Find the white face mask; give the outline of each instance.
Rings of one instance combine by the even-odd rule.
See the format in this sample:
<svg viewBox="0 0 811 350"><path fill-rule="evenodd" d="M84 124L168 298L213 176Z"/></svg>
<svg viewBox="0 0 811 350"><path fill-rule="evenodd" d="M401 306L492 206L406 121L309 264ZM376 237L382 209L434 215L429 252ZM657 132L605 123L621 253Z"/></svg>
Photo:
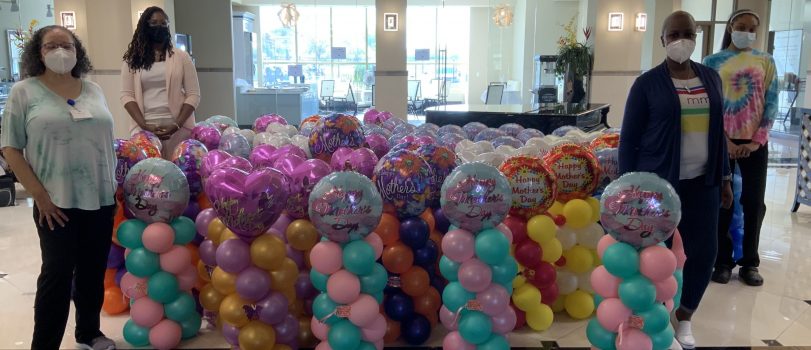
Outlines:
<svg viewBox="0 0 811 350"><path fill-rule="evenodd" d="M75 66L77 61L76 54L74 51L67 50L63 48L57 48L45 54L43 60L46 67L56 73L61 74L68 74Z"/></svg>
<svg viewBox="0 0 811 350"><path fill-rule="evenodd" d="M756 41L756 33L745 32L739 31L733 31L731 34L731 38L732 42L737 48L742 49L746 49L750 48L752 44Z"/></svg>
<svg viewBox="0 0 811 350"><path fill-rule="evenodd" d="M694 51L696 45L695 41L684 39L680 39L670 43L665 47L667 55L670 59L679 63L683 63L689 59Z"/></svg>

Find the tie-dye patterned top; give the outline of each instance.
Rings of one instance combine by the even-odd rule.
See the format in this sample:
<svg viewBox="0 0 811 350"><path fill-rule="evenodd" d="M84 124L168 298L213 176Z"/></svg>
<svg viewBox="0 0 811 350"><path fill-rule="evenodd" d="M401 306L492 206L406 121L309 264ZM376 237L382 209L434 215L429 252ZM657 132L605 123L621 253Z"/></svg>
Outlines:
<svg viewBox="0 0 811 350"><path fill-rule="evenodd" d="M67 100L54 93L35 77L18 82L12 87L2 119L1 146L24 150L26 158L37 177L49 194L53 203L58 207L65 209L97 210L101 207L114 204L116 182L114 178L116 159L113 148L113 119L101 89L97 84L84 80L80 96L75 99L75 106L70 106ZM92 118L73 121L72 109L89 113Z"/></svg>
<svg viewBox="0 0 811 350"><path fill-rule="evenodd" d="M772 56L757 50L743 51L725 50L709 56L704 59L704 64L718 71L723 83L724 100L724 119L725 131L729 139L751 140L762 145L767 143L770 130L776 114L778 105L778 83L776 65Z"/></svg>

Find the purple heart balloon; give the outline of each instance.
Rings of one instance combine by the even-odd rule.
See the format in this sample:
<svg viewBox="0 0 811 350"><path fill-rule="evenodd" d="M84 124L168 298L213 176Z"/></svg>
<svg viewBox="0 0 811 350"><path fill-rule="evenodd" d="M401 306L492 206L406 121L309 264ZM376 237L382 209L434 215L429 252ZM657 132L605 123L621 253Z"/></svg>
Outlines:
<svg viewBox="0 0 811 350"><path fill-rule="evenodd" d="M214 171L206 184L206 192L221 221L238 236L243 239L250 241L267 230L279 217L284 209L288 196L288 184L285 175L275 169L263 169L254 171L250 173L234 168L222 168Z"/></svg>
<svg viewBox="0 0 811 350"><path fill-rule="evenodd" d="M215 169L224 168L232 168L241 170L247 172L253 171L253 165L246 159L238 156L234 156L227 159L218 165Z"/></svg>
<svg viewBox="0 0 811 350"><path fill-rule="evenodd" d="M288 175L291 181L291 188L286 207L288 215L295 219L306 218L308 214L309 202L310 193L315 185L324 177L333 172L333 169L325 162L318 159L310 159L299 165Z"/></svg>
<svg viewBox="0 0 811 350"><path fill-rule="evenodd" d="M278 152L277 159L281 154L290 153L297 155L302 158L307 159L308 157L306 152L299 147L293 144L288 144L281 146L278 150Z"/></svg>
<svg viewBox="0 0 811 350"><path fill-rule="evenodd" d="M269 167L273 167L274 159L272 159L272 156L277 149L277 148L271 145L267 144L263 144L254 148L251 153L249 157L249 161L253 164L256 169L266 168Z"/></svg>
<svg viewBox="0 0 811 350"><path fill-rule="evenodd" d="M300 164L305 163L306 159L292 153L287 153L276 159L274 163L273 168L278 170L289 177Z"/></svg>

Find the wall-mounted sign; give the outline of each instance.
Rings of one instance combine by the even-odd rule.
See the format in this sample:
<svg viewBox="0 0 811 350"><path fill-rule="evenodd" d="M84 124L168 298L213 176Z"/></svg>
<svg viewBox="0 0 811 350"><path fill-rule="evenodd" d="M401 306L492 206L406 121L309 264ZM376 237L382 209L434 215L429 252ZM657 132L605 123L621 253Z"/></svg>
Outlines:
<svg viewBox="0 0 811 350"><path fill-rule="evenodd" d="M62 11L64 12L60 12L61 18L61 25L66 28L71 30L75 30L76 28L76 21L75 12L73 11Z"/></svg>
<svg viewBox="0 0 811 350"><path fill-rule="evenodd" d="M398 14L396 13L384 13L383 20L384 27L384 31L398 31L399 27L398 22Z"/></svg>

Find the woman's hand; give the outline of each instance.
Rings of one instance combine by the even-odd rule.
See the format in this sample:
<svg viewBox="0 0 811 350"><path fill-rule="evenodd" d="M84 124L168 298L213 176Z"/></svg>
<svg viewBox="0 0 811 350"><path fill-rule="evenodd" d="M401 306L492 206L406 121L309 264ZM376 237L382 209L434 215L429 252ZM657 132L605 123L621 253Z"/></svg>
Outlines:
<svg viewBox="0 0 811 350"><path fill-rule="evenodd" d="M734 196L731 185L731 181L726 180L722 182L721 197L721 207L724 209L729 209L732 207Z"/></svg>
<svg viewBox="0 0 811 350"><path fill-rule="evenodd" d="M69 220L67 216L52 202L50 196L46 193L34 197L39 214L38 221L39 226L45 226L45 221L52 232L56 228L55 224L58 224L59 226L64 228Z"/></svg>
<svg viewBox="0 0 811 350"><path fill-rule="evenodd" d="M172 125L170 126L162 127L158 128L156 132L154 133L162 140L168 140L173 134L179 130L179 127L176 125Z"/></svg>

